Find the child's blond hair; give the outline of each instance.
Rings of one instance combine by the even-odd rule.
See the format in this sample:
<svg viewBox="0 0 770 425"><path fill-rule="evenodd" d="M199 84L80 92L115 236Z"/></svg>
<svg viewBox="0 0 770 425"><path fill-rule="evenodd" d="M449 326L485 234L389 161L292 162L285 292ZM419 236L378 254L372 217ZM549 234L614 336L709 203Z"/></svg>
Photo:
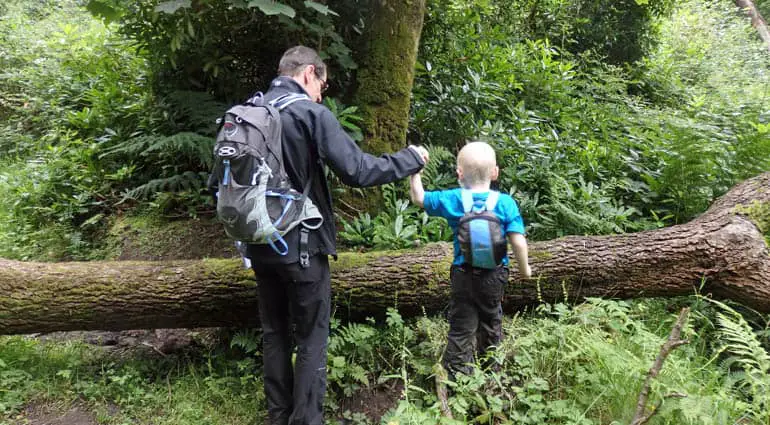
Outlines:
<svg viewBox="0 0 770 425"><path fill-rule="evenodd" d="M457 166L462 172L462 185L469 186L482 185L490 182L496 166L496 157L494 149L487 143L479 141L471 141L464 146L459 152L457 158Z"/></svg>

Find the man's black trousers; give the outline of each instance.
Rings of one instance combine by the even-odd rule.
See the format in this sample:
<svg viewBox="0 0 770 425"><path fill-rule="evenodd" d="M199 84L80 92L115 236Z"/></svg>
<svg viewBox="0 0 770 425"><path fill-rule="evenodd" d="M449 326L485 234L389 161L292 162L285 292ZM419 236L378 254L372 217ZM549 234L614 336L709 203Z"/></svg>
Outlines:
<svg viewBox="0 0 770 425"><path fill-rule="evenodd" d="M500 266L495 269L485 269L453 265L450 271L450 279L452 288L448 319L450 327L447 344L443 357L443 364L452 377L458 372L469 374L474 360L474 352L482 356L489 349L499 345L502 338L502 314L501 303L504 289L508 282L509 270L507 266Z"/></svg>
<svg viewBox="0 0 770 425"><path fill-rule="evenodd" d="M267 404L270 425L323 425L323 404L326 387L326 360L329 329L331 288L328 256L318 255L311 258L309 267L301 268L298 263L264 265L254 261L254 270L257 277L260 318L263 331L264 386ZM293 345L297 348L296 362L292 368Z"/></svg>

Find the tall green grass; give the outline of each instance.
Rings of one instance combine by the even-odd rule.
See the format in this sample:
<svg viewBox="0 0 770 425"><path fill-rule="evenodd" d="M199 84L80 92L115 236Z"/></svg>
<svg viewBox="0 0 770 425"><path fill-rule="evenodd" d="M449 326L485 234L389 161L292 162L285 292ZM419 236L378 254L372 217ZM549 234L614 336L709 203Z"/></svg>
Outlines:
<svg viewBox="0 0 770 425"><path fill-rule="evenodd" d="M78 402L94 413L100 424L152 423L157 424L249 424L264 416L264 401L261 390L261 378L252 359L234 359L224 352L191 352L170 356L148 353L149 349L143 346L134 347L133 353L122 350L109 351L80 342L44 341L26 337L0 337L0 424L9 423L24 407L54 405L66 410L69 403Z"/></svg>

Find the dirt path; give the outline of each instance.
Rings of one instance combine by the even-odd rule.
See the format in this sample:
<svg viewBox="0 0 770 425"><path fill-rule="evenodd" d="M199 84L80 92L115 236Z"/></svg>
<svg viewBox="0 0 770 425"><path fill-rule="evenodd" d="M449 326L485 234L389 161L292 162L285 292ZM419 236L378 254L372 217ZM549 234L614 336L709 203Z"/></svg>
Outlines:
<svg viewBox="0 0 770 425"><path fill-rule="evenodd" d="M77 402L69 406L63 406L40 404L34 403L26 408L21 412L12 420L11 425L98 425L99 423L96 419L96 415L85 406Z"/></svg>

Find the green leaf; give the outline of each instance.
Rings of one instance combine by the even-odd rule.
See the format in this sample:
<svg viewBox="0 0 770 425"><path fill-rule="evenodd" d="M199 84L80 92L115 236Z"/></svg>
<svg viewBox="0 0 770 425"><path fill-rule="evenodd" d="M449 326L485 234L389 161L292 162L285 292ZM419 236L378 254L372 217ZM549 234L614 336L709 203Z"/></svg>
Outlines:
<svg viewBox="0 0 770 425"><path fill-rule="evenodd" d="M173 14L178 10L182 8L191 8L191 0L170 0L159 3L155 8L155 11L169 14Z"/></svg>
<svg viewBox="0 0 770 425"><path fill-rule="evenodd" d="M295 10L291 7L285 4L278 2L270 0L252 0L248 2L248 6L252 8L256 7L260 9L264 14L269 15L278 15L280 14L285 15L291 18L294 18L296 14Z"/></svg>
<svg viewBox="0 0 770 425"><path fill-rule="evenodd" d="M345 358L341 356L336 356L332 358L333 367L337 368L341 368L345 366L346 362Z"/></svg>
<svg viewBox="0 0 770 425"><path fill-rule="evenodd" d="M307 7L315 10L320 13L324 15L328 15L330 14L336 16L340 16L326 5L309 0L306 0L303 4Z"/></svg>
<svg viewBox="0 0 770 425"><path fill-rule="evenodd" d="M117 9L101 1L97 0L90 0L86 6L87 10L94 16L99 17L103 19L108 23L113 22L117 20L121 17L121 12Z"/></svg>

